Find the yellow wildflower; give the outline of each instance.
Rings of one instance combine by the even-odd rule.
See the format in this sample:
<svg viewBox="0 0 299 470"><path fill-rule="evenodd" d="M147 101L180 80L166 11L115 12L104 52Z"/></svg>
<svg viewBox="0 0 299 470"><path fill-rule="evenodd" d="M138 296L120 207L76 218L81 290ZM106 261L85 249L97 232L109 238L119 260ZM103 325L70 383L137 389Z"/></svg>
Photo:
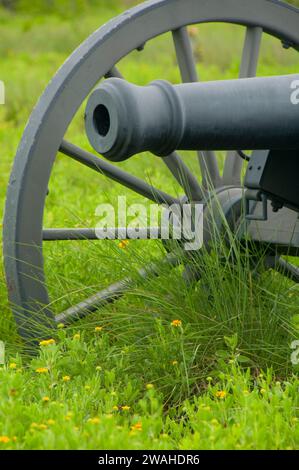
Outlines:
<svg viewBox="0 0 299 470"><path fill-rule="evenodd" d="M66 375L62 377L62 380L65 382L67 382L71 380L71 377L68 375Z"/></svg>
<svg viewBox="0 0 299 470"><path fill-rule="evenodd" d="M50 425L54 425L55 424L55 420L51 419L49 419L48 421L47 419L47 424Z"/></svg>
<svg viewBox="0 0 299 470"><path fill-rule="evenodd" d="M127 411L130 410L130 406L124 405L125 406L121 406L121 408L123 411Z"/></svg>
<svg viewBox="0 0 299 470"><path fill-rule="evenodd" d="M131 428L132 431L139 430L137 431L142 431L142 423L140 422L138 422L134 424Z"/></svg>
<svg viewBox="0 0 299 470"><path fill-rule="evenodd" d="M97 332L98 332L102 331L103 327L99 326L95 327L94 331Z"/></svg>
<svg viewBox="0 0 299 470"><path fill-rule="evenodd" d="M215 396L218 398L223 399L225 398L227 394L226 391L222 390L218 391L215 394Z"/></svg>
<svg viewBox="0 0 299 470"><path fill-rule="evenodd" d="M14 363L10 363L9 366L10 369L16 369L17 368L17 364L13 362Z"/></svg>
<svg viewBox="0 0 299 470"><path fill-rule="evenodd" d="M93 417L95 418L89 418L88 421L89 422L93 424L98 424L100 423L100 419L97 417Z"/></svg>
<svg viewBox="0 0 299 470"><path fill-rule="evenodd" d="M174 366L178 364L178 361L177 360L173 360L172 363L173 367Z"/></svg>
<svg viewBox="0 0 299 470"><path fill-rule="evenodd" d="M42 374L48 373L48 368L42 367L38 368L36 370L37 373Z"/></svg>
<svg viewBox="0 0 299 470"><path fill-rule="evenodd" d="M39 429L44 430L48 429L48 426L45 424L41 423L39 426Z"/></svg>
<svg viewBox="0 0 299 470"><path fill-rule="evenodd" d="M50 398L48 396L44 396L42 399L43 403L44 401L45 403L50 401Z"/></svg>
<svg viewBox="0 0 299 470"><path fill-rule="evenodd" d="M78 333L74 335L73 338L75 340L80 340L80 333Z"/></svg>
<svg viewBox="0 0 299 470"><path fill-rule="evenodd" d="M44 340L40 341L39 344L41 346L46 346L55 344L55 340L51 338L52 339Z"/></svg>
<svg viewBox="0 0 299 470"><path fill-rule="evenodd" d="M0 436L0 443L6 443L10 442L10 438L7 436Z"/></svg>
<svg viewBox="0 0 299 470"><path fill-rule="evenodd" d="M146 389L149 390L154 388L154 385L152 383L148 383L147 385L146 383Z"/></svg>
<svg viewBox="0 0 299 470"><path fill-rule="evenodd" d="M120 249L124 249L128 246L129 242L128 240L123 240L118 243L118 246Z"/></svg>
<svg viewBox="0 0 299 470"><path fill-rule="evenodd" d="M171 324L172 326L176 327L180 327L182 324L181 320L176 319L172 321Z"/></svg>
<svg viewBox="0 0 299 470"><path fill-rule="evenodd" d="M115 411L118 411L119 409L119 407L115 405L111 408Z"/></svg>
<svg viewBox="0 0 299 470"><path fill-rule="evenodd" d="M37 429L44 430L48 429L48 426L46 424L42 423L38 424L40 423L33 422L30 427L33 429Z"/></svg>

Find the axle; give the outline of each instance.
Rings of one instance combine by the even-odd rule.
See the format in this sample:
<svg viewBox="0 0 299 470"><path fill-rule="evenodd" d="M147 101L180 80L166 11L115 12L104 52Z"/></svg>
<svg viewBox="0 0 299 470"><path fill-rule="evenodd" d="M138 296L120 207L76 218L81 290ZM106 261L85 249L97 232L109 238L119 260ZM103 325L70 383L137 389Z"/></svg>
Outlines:
<svg viewBox="0 0 299 470"><path fill-rule="evenodd" d="M144 87L134 85L117 78L108 79L92 92L87 103L85 119L86 130L90 143L96 151L112 161L122 161L135 154L145 151L150 151L159 156L166 156L175 150L293 149L299 148L299 75L282 76L172 85L165 81L156 81Z"/></svg>

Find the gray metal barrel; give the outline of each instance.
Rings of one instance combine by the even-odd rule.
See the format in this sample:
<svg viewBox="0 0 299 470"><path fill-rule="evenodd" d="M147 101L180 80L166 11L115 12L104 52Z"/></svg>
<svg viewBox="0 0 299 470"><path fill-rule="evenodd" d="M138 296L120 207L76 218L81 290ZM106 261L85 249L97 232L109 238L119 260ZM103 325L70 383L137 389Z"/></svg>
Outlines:
<svg viewBox="0 0 299 470"><path fill-rule="evenodd" d="M145 151L150 151L159 156L165 156L176 150L208 150L259 149L289 149L299 148L299 75L281 76L172 85L165 81L156 81L144 87L137 86L117 78L108 79L92 92L88 100L85 117L86 130L90 143L96 151L112 161L122 161L135 154Z"/></svg>

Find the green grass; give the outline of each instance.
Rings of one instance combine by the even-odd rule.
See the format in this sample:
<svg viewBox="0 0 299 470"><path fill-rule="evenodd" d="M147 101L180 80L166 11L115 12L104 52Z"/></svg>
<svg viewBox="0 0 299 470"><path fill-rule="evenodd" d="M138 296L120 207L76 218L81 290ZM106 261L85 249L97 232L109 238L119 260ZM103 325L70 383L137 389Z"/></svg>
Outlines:
<svg viewBox="0 0 299 470"><path fill-rule="evenodd" d="M41 347L41 355L24 369L19 358L10 363L7 370L1 370L1 391L0 414L2 425L0 447L15 449L220 449L295 449L298 444L298 417L295 412L298 407L298 379L294 376L284 381L277 381L271 371L251 377L250 371L241 372L232 353L229 366L218 363L221 370L216 377L206 377L201 392L173 407L163 403L163 393L153 384L145 382L142 376L134 379L126 370L131 364L125 350L121 359L114 357L109 331L94 332L87 342L83 334L72 337L61 329L59 336L59 343ZM181 365L172 365L172 374L179 376ZM174 333L170 331L165 334L184 336L184 331L180 329Z"/></svg>
<svg viewBox="0 0 299 470"><path fill-rule="evenodd" d="M191 288L182 281L182 267L171 270L161 267L161 276L146 282L138 280L126 296L70 328L63 328L56 332L45 331L43 336L55 339L55 344L41 347L40 354L32 360L23 354L8 304L3 273L0 280L0 338L7 343L7 362L0 372L0 437L0 448L157 448L165 449L262 448L285 449L298 447L298 371L291 363L291 342L298 337L298 288L278 274L266 272L260 266L258 278L251 270L255 257L248 246L242 256L237 241L232 237L230 252L217 242L210 256L203 252L195 261L202 273L202 280ZM18 14L1 9L0 78L5 82L7 102L0 109L0 215L2 219L5 192L13 159L27 119L39 95L60 65L88 34L133 2L85 2L75 1L71 9L63 9L58 1L54 10L44 11L45 2L32 2L33 10L26 10L24 2L20 2ZM124 277L148 261L161 259L166 252L159 242L131 241L126 249L120 249L116 242L85 242L53 242L45 247L45 266L53 310L57 313L83 298L96 292L111 282ZM104 202L117 203L118 194L127 196L129 202L147 202L90 170L59 155L54 165L45 212L45 227L82 226L93 227L98 221L95 215L97 204ZM191 29L193 47L202 80L224 79L237 77L244 33L241 27L224 25L205 25ZM176 84L179 80L171 38L168 34L146 45L145 50L122 60L119 65L127 80L144 85L155 78L165 78ZM298 73L298 55L293 51L283 49L277 40L267 37L263 41L258 75ZM161 161L149 155L141 155L121 164L122 168L148 180L171 194L180 195L182 191L174 182ZM84 134L82 106L68 131L68 139L87 149L91 149ZM184 153L184 158L196 175L200 176L195 154ZM183 323L178 328L171 325L177 318ZM231 252L236 255L237 263L231 264ZM36 373L37 368L46 368L46 373ZM82 11L79 18L72 8Z"/></svg>

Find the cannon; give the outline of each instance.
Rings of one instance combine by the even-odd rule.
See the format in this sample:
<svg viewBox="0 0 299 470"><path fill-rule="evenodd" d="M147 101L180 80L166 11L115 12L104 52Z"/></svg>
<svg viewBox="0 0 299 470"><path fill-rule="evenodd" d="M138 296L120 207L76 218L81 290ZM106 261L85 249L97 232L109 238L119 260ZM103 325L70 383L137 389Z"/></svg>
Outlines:
<svg viewBox="0 0 299 470"><path fill-rule="evenodd" d="M145 87L136 86L117 78L110 78L92 92L87 104L85 116L86 132L91 144L96 151L111 161L121 161L141 152L149 151L162 158L178 150L231 150L244 148L249 149L299 149L299 139L298 106L292 103L291 95L294 84L299 84L299 74L281 77L258 78L175 85L159 80Z"/></svg>
<svg viewBox="0 0 299 470"><path fill-rule="evenodd" d="M299 88L299 74L278 77L252 78L215 82L172 85L165 81L156 81L145 87L136 86L118 78L110 78L92 92L88 101L85 114L86 132L91 144L96 151L111 161L122 161L142 152L149 151L163 158L178 150L229 150L247 148L258 150L269 149L265 152L256 152L248 159L250 163L245 178L245 187L250 190L244 195L248 199L255 194L254 200L271 199L273 208L278 210L285 206L299 212L299 190L295 174L299 166L297 162L299 143L299 107L296 103L293 90ZM264 213L262 218L267 219ZM252 218L248 213L247 218Z"/></svg>
<svg viewBox="0 0 299 470"><path fill-rule="evenodd" d="M17 151L8 189L5 212L3 243L5 268L9 297L20 334L29 344L44 335L45 327L55 328L57 324L72 322L87 315L123 295L132 285L130 278L124 279L55 315L52 311L44 270L43 244L56 240L93 240L97 238L95 228L43 228L43 217L48 188L56 155L61 154L105 176L145 198L166 206L199 203L203 204L203 243L207 250L215 234L214 225L221 231L228 223L230 230L242 240L246 238L263 247L266 267L280 271L295 282L299 282L299 270L280 256L284 254L299 255L299 190L297 180L299 141L299 74L270 77L255 77L263 35L269 35L280 41L284 49L299 50L299 9L275 0L209 0L151 0L132 9L98 29L71 55L50 83L33 111ZM244 26L245 36L238 79L206 82L199 81L187 26L221 22ZM117 63L136 50L141 53L145 45L167 32L171 33L182 84L171 84L161 77L145 86L137 86L125 80ZM184 191L182 198L177 198L122 169L121 162L141 152L151 152L162 160ZM71 143L65 137L68 127L86 98L85 125L86 136L95 152L90 152ZM190 284L200 278L200 274L190 267L190 258L171 250L171 243L163 263L174 266L182 262L185 266L183 277ZM197 151L202 181L198 181L179 153L180 149ZM139 275L144 278L159 272L156 262L140 268ZM218 150L227 152L223 171L221 174L216 154ZM247 165L245 178L241 178L244 161ZM146 175L147 154L135 158L143 158Z"/></svg>

